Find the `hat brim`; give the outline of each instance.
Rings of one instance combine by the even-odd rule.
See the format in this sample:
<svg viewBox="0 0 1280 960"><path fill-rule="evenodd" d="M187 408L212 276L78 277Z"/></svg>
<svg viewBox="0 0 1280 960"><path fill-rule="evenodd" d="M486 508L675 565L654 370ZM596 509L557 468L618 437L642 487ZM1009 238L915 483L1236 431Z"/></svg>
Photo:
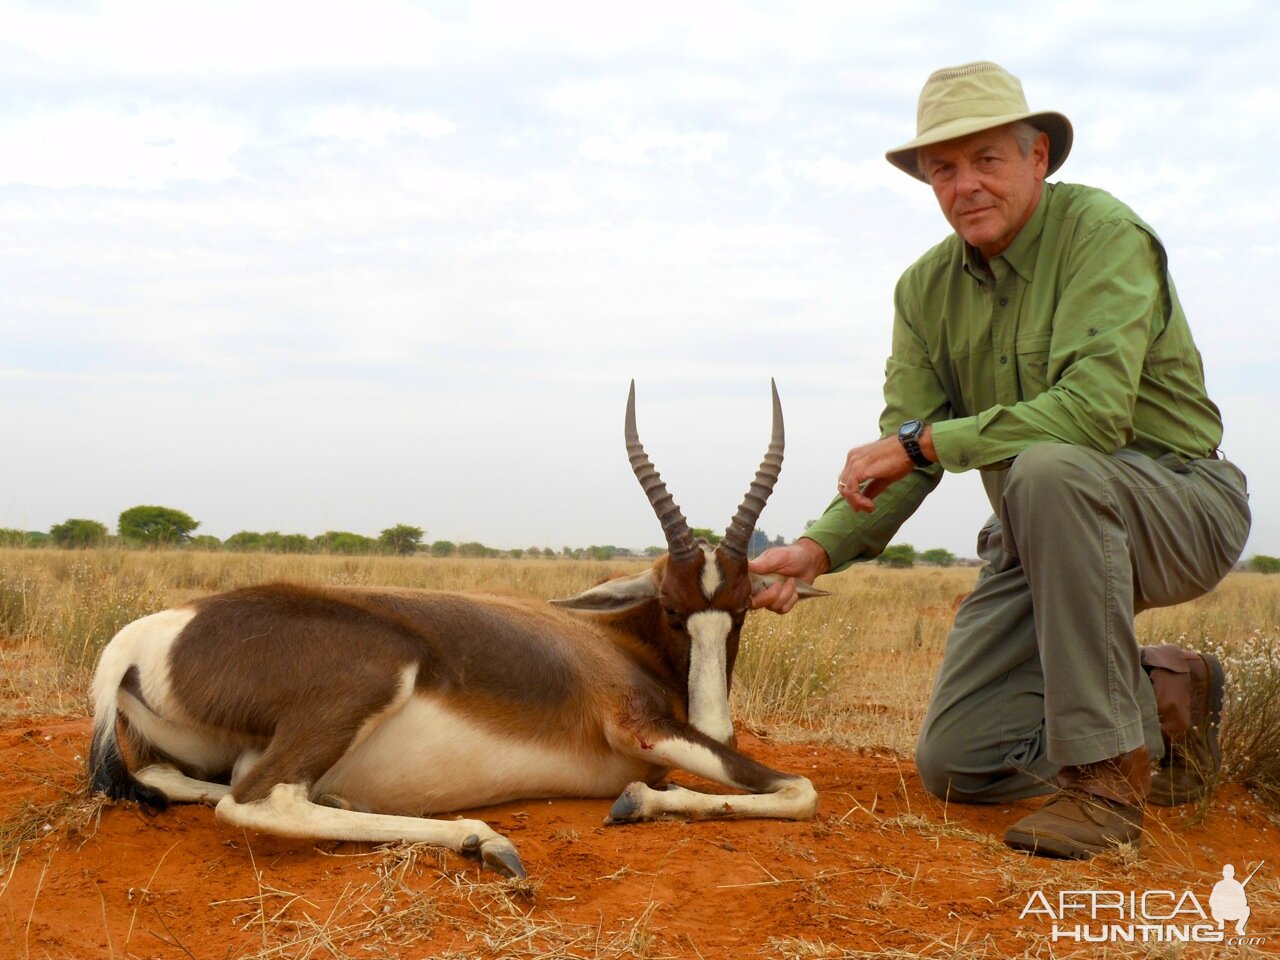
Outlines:
<svg viewBox="0 0 1280 960"><path fill-rule="evenodd" d="M1055 112L1027 112L995 117L962 118L939 126L905 144L886 153L886 159L894 166L918 180L927 183L928 179L919 168L916 155L920 148L952 140L1019 121L1026 121L1049 135L1049 155L1046 176L1053 174L1065 161L1070 151L1073 139L1072 125L1065 115Z"/></svg>

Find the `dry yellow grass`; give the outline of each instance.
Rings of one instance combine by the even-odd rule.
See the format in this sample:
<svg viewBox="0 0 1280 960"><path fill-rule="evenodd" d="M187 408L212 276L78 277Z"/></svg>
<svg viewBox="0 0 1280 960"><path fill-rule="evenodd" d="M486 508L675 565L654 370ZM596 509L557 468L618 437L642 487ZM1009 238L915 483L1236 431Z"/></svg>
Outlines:
<svg viewBox="0 0 1280 960"><path fill-rule="evenodd" d="M0 549L0 715L84 713L89 676L99 649L125 622L202 594L273 579L333 584L371 584L494 592L545 598L569 596L607 577L643 568L645 560L579 561L560 559L460 559L247 554L115 550L81 551ZM782 737L818 739L911 752L945 642L956 600L973 586L974 568L891 570L870 563L821 580L832 596L805 602L784 618L761 612L749 618L735 676L734 713L741 723ZM1137 618L1140 643L1174 642L1234 654L1280 632L1280 576L1235 572L1211 595L1181 606L1146 612Z"/></svg>

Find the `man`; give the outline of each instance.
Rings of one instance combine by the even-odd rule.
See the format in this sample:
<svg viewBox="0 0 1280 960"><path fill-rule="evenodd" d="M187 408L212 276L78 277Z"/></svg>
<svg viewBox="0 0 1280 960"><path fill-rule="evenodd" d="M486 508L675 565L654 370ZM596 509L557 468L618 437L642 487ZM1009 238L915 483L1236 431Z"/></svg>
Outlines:
<svg viewBox="0 0 1280 960"><path fill-rule="evenodd" d="M1166 253L1153 230L1114 197L1093 188L1044 181L1067 159L1073 128L1062 113L1029 111L1018 79L985 61L932 74L920 96L917 138L886 155L891 164L931 186L953 233L909 268L898 283L879 440L851 449L836 484L840 495L796 543L764 552L751 569L806 580L876 556L945 472L979 471L995 514L979 532L978 551L986 566L957 613L917 746L916 763L928 790L956 802L999 802L1053 792L1047 804L1008 828L1008 845L1044 855L1081 858L1140 838L1144 802L1183 803L1200 797L1219 760L1216 734L1224 677L1216 658L1168 646L1139 649L1132 624L1137 610L1187 601L1212 589L1241 555L1250 524L1244 476L1217 453L1222 431L1218 409L1206 396L1202 365L1167 268ZM757 596L755 603L785 613L795 602L794 580L785 580Z"/></svg>

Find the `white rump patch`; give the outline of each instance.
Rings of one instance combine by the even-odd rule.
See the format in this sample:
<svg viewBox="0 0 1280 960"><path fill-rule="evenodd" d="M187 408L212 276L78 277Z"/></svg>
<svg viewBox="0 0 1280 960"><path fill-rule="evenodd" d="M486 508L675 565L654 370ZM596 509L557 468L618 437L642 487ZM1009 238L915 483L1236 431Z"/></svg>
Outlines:
<svg viewBox="0 0 1280 960"><path fill-rule="evenodd" d="M697 730L721 743L730 743L734 734L728 699L726 640L733 623L728 613L723 611L703 611L689 616L687 626L691 641L689 678L689 723Z"/></svg>
<svg viewBox="0 0 1280 960"><path fill-rule="evenodd" d="M210 774L227 769L236 756L236 747L225 737L201 727L181 709L172 694L168 660L174 643L197 612L189 606L159 612L132 622L120 630L104 649L99 661L93 684L95 738L102 739L115 736L116 709L125 715L140 737L194 771ZM136 668L142 702L122 689L121 684L129 668Z"/></svg>
<svg viewBox="0 0 1280 960"><path fill-rule="evenodd" d="M168 657L173 643L197 613L190 607L164 610L133 621L121 629L103 650L95 675L92 693L96 706L114 705L116 694L125 674L131 666L137 666L142 696L156 709L163 710L170 704Z"/></svg>
<svg viewBox="0 0 1280 960"><path fill-rule="evenodd" d="M705 561L701 574L700 583L704 596L707 600L711 600L723 581L722 575L715 557L715 551L711 546L703 545Z"/></svg>

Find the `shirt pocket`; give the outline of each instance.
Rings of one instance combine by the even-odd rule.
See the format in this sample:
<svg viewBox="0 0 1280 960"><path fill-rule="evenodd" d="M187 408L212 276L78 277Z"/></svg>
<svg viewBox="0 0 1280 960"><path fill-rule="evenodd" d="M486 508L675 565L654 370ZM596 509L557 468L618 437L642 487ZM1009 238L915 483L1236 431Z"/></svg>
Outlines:
<svg viewBox="0 0 1280 960"><path fill-rule="evenodd" d="M1015 344L1015 350L1019 381L1020 399L1027 400L1034 398L1049 388L1049 354L1052 334L1042 333L1019 337Z"/></svg>

